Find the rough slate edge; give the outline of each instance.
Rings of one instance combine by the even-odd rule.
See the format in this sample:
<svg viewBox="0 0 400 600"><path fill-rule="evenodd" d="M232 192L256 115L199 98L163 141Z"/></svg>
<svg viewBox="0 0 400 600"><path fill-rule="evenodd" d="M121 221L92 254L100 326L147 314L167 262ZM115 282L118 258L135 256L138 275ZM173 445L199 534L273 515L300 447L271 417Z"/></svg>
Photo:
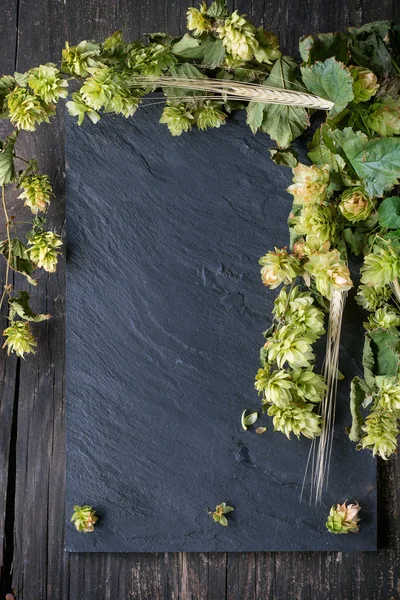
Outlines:
<svg viewBox="0 0 400 600"><path fill-rule="evenodd" d="M357 550L376 550L376 476L375 463L371 456L366 453L360 453L354 466L358 470L363 463L374 474L368 478L374 481L367 493L367 498L355 497L351 499L358 499L364 507L363 522L364 526L359 534L350 536L332 536L326 533L322 535L318 534L318 545L303 544L299 538L295 549L280 545L276 547L255 544L234 546L227 537L223 543L223 547L207 546L161 547L152 545L148 548L134 546L132 539L123 541L120 539L125 532L121 530L123 518L113 524L115 530L114 541L110 542L115 545L116 541L119 545L112 547L107 536L107 528L109 533L112 528L109 523L110 515L105 506L102 520L103 526L97 528L95 532L89 536L84 536L76 532L68 522L67 541L67 549L72 552L111 551L125 552L134 551L214 551L283 550L344 550L348 551ZM158 139L154 136L165 135L165 131L159 126L153 124L151 132L150 127L152 120L157 121L157 115L153 112L143 124L136 116L136 123L110 117L104 119L94 128L90 124L80 130L74 125L69 129L67 139L67 153L72 146L80 143L84 144L87 136L93 135L95 140L99 143L106 140L109 144L111 131L117 129L120 136L124 137L124 145L127 140L126 133L138 134L137 129L145 130L151 140ZM67 515L71 513L71 504L89 502L100 508L101 515L102 503L81 497L78 501L77 497L85 488L83 482L76 479L77 472L71 476L72 470L69 466L67 476ZM315 514L309 512L307 522L314 518L318 520L325 519L329 506L325 506L315 510ZM251 137L245 142L255 145L257 150L266 152L267 138L263 135L261 145L259 136L257 142ZM294 511L306 510L303 503L302 507L297 503L293 506L287 508ZM69 190L73 189L73 173L69 172L68 177ZM348 493L342 490L342 497L329 500L329 505L337 500L344 500L343 493ZM291 453L296 451L294 440L290 448ZM229 531L235 528L235 519L233 518ZM232 123L226 126L225 131L236 126ZM70 420L72 410L68 410L67 424ZM348 423L348 416L344 421L340 423L340 427ZM86 156L83 151L79 160L84 161ZM86 154L91 154L90 145L86 147ZM68 458L74 451L69 448L67 452ZM207 521L203 519L201 525L207 527ZM351 319L347 325L351 330L352 324ZM304 148L299 148L300 154L304 154ZM235 414L233 428L237 427ZM219 132L208 132L208 136L212 133L219 135ZM350 372L355 369L353 363L350 368ZM346 372L346 364L340 368ZM70 136L74 141L69 145ZM283 442L277 438L276 444ZM280 175L282 184L285 178ZM69 371L67 358L67 375ZM358 332L355 328L353 335ZM273 435L281 437L279 433Z"/></svg>

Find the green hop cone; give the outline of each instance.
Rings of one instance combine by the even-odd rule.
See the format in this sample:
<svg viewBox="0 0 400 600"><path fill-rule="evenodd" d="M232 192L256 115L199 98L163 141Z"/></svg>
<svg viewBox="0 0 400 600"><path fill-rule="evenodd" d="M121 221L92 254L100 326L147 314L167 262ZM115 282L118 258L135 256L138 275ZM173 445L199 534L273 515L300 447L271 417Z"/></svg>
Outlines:
<svg viewBox="0 0 400 600"><path fill-rule="evenodd" d="M356 299L357 303L365 309L369 311L374 311L379 308L383 305L389 300L392 295L392 289L388 286L384 287L380 287L362 284L358 288Z"/></svg>
<svg viewBox="0 0 400 600"><path fill-rule="evenodd" d="M265 368L259 369L256 376L255 387L257 391L263 395L263 403L275 404L282 408L293 401L292 392L295 386L294 386L289 373L283 370L278 371L276 370L272 371L268 365Z"/></svg>
<svg viewBox="0 0 400 600"><path fill-rule="evenodd" d="M217 104L210 101L206 101L205 104L196 111L194 116L196 121L197 127L201 130L205 130L209 128L218 128L225 123L226 118L226 114L219 109Z"/></svg>
<svg viewBox="0 0 400 600"><path fill-rule="evenodd" d="M156 77L162 75L164 71L176 64L177 59L172 53L169 47L161 44L151 43L144 47L135 45L134 45L129 52L127 58L127 64L129 68L134 70L140 75L148 77Z"/></svg>
<svg viewBox="0 0 400 600"><path fill-rule="evenodd" d="M300 273L300 262L297 257L287 252L286 248L278 249L276 247L274 252L269 252L259 260L259 264L262 266L261 273L261 277L264 284L270 287L270 289L274 289L282 283L291 283Z"/></svg>
<svg viewBox="0 0 400 600"><path fill-rule="evenodd" d="M45 231L36 234L28 240L29 247L27 251L30 259L38 268L42 268L49 273L55 272L59 253L58 248L63 245L59 235L49 231Z"/></svg>
<svg viewBox="0 0 400 600"><path fill-rule="evenodd" d="M326 526L329 532L335 534L342 534L355 533L359 531L358 524L360 520L358 513L361 508L357 502L352 504L346 505L346 501L342 505L338 504L336 506L332 506L327 521Z"/></svg>
<svg viewBox="0 0 400 600"><path fill-rule="evenodd" d="M384 377L378 376L376 379L379 391L378 400L378 404L383 410L387 410L391 412L396 412L396 415L399 416L400 406L400 385L399 380L395 377Z"/></svg>
<svg viewBox="0 0 400 600"><path fill-rule="evenodd" d="M35 131L37 125L44 122L49 123L49 117L55 114L53 105L46 105L37 97L29 93L26 88L17 87L7 95L7 102L10 120L19 130Z"/></svg>
<svg viewBox="0 0 400 600"><path fill-rule="evenodd" d="M53 64L49 63L32 69L29 72L28 83L38 97L48 104L54 104L58 102L59 98L66 98L68 94L67 88L69 83L62 77L60 72Z"/></svg>
<svg viewBox="0 0 400 600"><path fill-rule="evenodd" d="M294 196L294 202L297 204L322 204L326 198L326 192L329 180L329 165L325 165L321 167L315 165L307 166L300 163L292 169L293 175L293 184L286 190Z"/></svg>
<svg viewBox="0 0 400 600"><path fill-rule="evenodd" d="M373 202L367 195L361 186L355 186L347 189L343 192L340 198L339 208L344 217L349 221L353 223L367 219L371 213L373 206Z"/></svg>
<svg viewBox="0 0 400 600"><path fill-rule="evenodd" d="M96 58L100 51L100 47L94 43L86 41L82 41L76 46L70 46L66 41L66 45L62 52L62 58L61 69L68 74L73 76L84 77L88 76L88 68L91 67L96 66L97 62Z"/></svg>
<svg viewBox="0 0 400 600"><path fill-rule="evenodd" d="M19 184L23 191L19 196L20 199L25 199L24 205L30 208L32 213L36 214L40 211L45 211L50 201L50 197L52 190L48 176L36 174L28 174L22 177Z"/></svg>
<svg viewBox="0 0 400 600"><path fill-rule="evenodd" d="M160 123L165 123L170 131L171 135L178 136L182 134L182 132L186 132L190 130L192 125L194 122L194 116L189 112L188 112L184 106L168 106L164 108L162 115L160 119Z"/></svg>
<svg viewBox="0 0 400 600"><path fill-rule="evenodd" d="M14 321L2 332L6 339L3 345L3 348L7 347L7 354L14 353L23 359L24 354L35 353L35 348L37 343L32 333L29 323L25 321Z"/></svg>
<svg viewBox="0 0 400 600"><path fill-rule="evenodd" d="M211 20L207 16L207 6L205 2L202 2L199 7L199 9L192 7L187 10L187 28L193 32L195 36L198 36L205 32L212 30L212 24Z"/></svg>
<svg viewBox="0 0 400 600"><path fill-rule="evenodd" d="M397 449L398 423L397 418L397 414L393 412L389 412L380 408L375 408L368 416L362 428L365 434L361 439L360 446L364 449L371 449L374 456L379 455L382 459L387 460Z"/></svg>
<svg viewBox="0 0 400 600"><path fill-rule="evenodd" d="M374 96L379 88L376 75L371 71L365 67L351 66L349 68L353 81L354 102L356 103L369 101L372 96Z"/></svg>
<svg viewBox="0 0 400 600"><path fill-rule="evenodd" d="M326 389L326 385L323 376L315 373L310 367L306 369L295 369L290 373L294 385L296 394L299 399L305 401L309 401L314 403L318 403L321 401Z"/></svg>
<svg viewBox="0 0 400 600"><path fill-rule="evenodd" d="M274 332L274 333L267 341L264 346L266 352L270 363L276 362L280 370L286 363L292 368L309 367L315 357L312 351L312 346L313 340L307 337L303 334L302 330L290 325L285 325Z"/></svg>
<svg viewBox="0 0 400 600"><path fill-rule="evenodd" d="M309 273L314 277L318 291L329 300L331 299L333 290L342 291L347 291L352 287L352 283L349 270L345 262L340 258L340 254L338 250L333 250L328 252L319 252L311 255L304 268Z"/></svg>
<svg viewBox="0 0 400 600"><path fill-rule="evenodd" d="M373 104L369 113L366 119L367 125L381 136L385 137L387 136L400 135L400 98L395 99L389 98L383 98Z"/></svg>
<svg viewBox="0 0 400 600"><path fill-rule="evenodd" d="M273 417L274 430L282 432L290 439L290 434L293 432L298 438L302 435L310 439L320 435L321 431L320 427L321 417L313 411L313 405L309 404L301 404L293 403L281 408L273 404L268 410L268 415Z"/></svg>
<svg viewBox="0 0 400 600"><path fill-rule="evenodd" d="M325 317L323 311L313 306L314 300L310 292L301 292L299 287L295 286L288 294L286 287L282 289L275 301L273 312L275 319L283 323L295 326L300 330L308 337L314 341L324 334L324 321Z"/></svg>
<svg viewBox="0 0 400 600"><path fill-rule="evenodd" d="M233 507L227 505L224 501L223 503L217 505L215 511L207 511L209 515L213 518L214 521L224 527L228 526L228 520L225 515L235 510Z"/></svg>
<svg viewBox="0 0 400 600"><path fill-rule="evenodd" d="M217 33L221 39L227 53L231 55L234 59L239 59L243 61L249 61L255 58L259 62L263 62L265 57L263 52L256 37L256 31L255 27L238 14L236 9L231 16L225 19L224 23L217 28Z"/></svg>
<svg viewBox="0 0 400 600"><path fill-rule="evenodd" d="M375 247L372 253L365 256L363 265L361 269L361 282L364 284L381 288L390 284L396 278L400 275L400 257L394 249L389 247L385 248Z"/></svg>
<svg viewBox="0 0 400 600"><path fill-rule="evenodd" d="M317 205L308 205L303 207L300 216L293 219L294 224L294 232L300 236L306 236L306 244L312 250L320 250L326 243L334 240L336 232L336 221L335 223L336 208L332 205L325 206Z"/></svg>
<svg viewBox="0 0 400 600"><path fill-rule="evenodd" d="M77 93L72 94L70 101L66 102L66 106L69 114L72 116L76 116L79 120L77 122L80 126L83 122L86 115L93 123L97 123L99 121L100 117L97 112L90 107L83 99L80 93L76 92Z"/></svg>
<svg viewBox="0 0 400 600"><path fill-rule="evenodd" d="M91 532L94 530L94 526L98 519L92 506L87 505L83 506L74 505L74 511L71 518L71 522L73 522L77 531L85 533Z"/></svg>
<svg viewBox="0 0 400 600"><path fill-rule="evenodd" d="M400 326L400 317L399 313L387 305L382 308L377 309L374 314L369 316L367 323L364 323L364 325L367 330L371 330L379 328L388 329Z"/></svg>
<svg viewBox="0 0 400 600"><path fill-rule="evenodd" d="M123 77L112 68L103 66L93 69L89 68L91 75L82 86L80 90L80 95L86 105L95 111L102 109L106 112L113 112L121 114L127 118L134 114L139 104L141 92L132 90L126 87Z"/></svg>

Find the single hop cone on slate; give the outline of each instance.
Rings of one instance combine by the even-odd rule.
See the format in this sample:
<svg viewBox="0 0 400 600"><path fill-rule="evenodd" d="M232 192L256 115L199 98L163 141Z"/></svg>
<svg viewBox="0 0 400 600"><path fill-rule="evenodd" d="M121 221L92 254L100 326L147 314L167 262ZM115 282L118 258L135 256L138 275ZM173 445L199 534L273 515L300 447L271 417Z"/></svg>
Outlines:
<svg viewBox="0 0 400 600"><path fill-rule="evenodd" d="M342 505L332 506L326 524L328 531L335 534L345 534L359 531L358 523L360 519L357 515L361 508L357 502L346 506L346 501Z"/></svg>
<svg viewBox="0 0 400 600"><path fill-rule="evenodd" d="M71 520L74 524L77 531L85 533L91 532L94 530L94 526L98 519L92 506L87 505L83 506L74 505L74 511Z"/></svg>

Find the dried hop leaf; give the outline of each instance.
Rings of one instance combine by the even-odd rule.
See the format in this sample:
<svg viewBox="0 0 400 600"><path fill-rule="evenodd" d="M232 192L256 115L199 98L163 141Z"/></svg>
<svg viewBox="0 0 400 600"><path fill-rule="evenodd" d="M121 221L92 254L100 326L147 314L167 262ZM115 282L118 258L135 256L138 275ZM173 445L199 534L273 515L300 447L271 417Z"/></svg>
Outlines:
<svg viewBox="0 0 400 600"><path fill-rule="evenodd" d="M357 515L361 508L357 502L347 505L345 501L342 505L338 504L331 508L326 525L329 532L335 534L342 534L355 533L359 531L358 522L359 524L360 519Z"/></svg>
<svg viewBox="0 0 400 600"><path fill-rule="evenodd" d="M32 333L29 323L26 321L14 321L2 332L6 339L3 345L3 348L7 347L7 352L8 356L12 352L23 359L24 354L35 353L35 348L37 343Z"/></svg>
<svg viewBox="0 0 400 600"><path fill-rule="evenodd" d="M28 250L29 259L39 268L43 268L46 272L55 272L59 253L58 248L63 245L60 236L50 231L45 231L36 234L28 240L29 247Z"/></svg>
<svg viewBox="0 0 400 600"><path fill-rule="evenodd" d="M294 175L293 180L294 183L286 190L294 196L294 202L297 204L322 204L326 198L326 191L329 180L329 165L323 165L321 168L315 165L307 166L300 163L292 170Z"/></svg>
<svg viewBox="0 0 400 600"><path fill-rule="evenodd" d="M273 289L277 287L282 283L290 283L300 274L300 261L296 256L287 252L286 248L278 249L276 247L274 252L269 252L259 260L259 264L262 265L261 276L263 283Z"/></svg>
<svg viewBox="0 0 400 600"><path fill-rule="evenodd" d="M372 96L374 96L379 88L376 75L368 69L364 67L354 66L350 66L349 69L353 79L353 85L354 101L356 103L369 101Z"/></svg>
<svg viewBox="0 0 400 600"><path fill-rule="evenodd" d="M373 208L372 200L366 194L364 189L360 186L355 186L347 189L342 193L340 200L339 208L345 218L352 223L364 220L368 218Z"/></svg>
<svg viewBox="0 0 400 600"><path fill-rule="evenodd" d="M50 201L50 197L52 189L47 175L31 174L22 177L19 184L23 191L19 196L20 199L25 199L24 205L29 207L32 213L36 214L40 211L45 211Z"/></svg>
<svg viewBox="0 0 400 600"><path fill-rule="evenodd" d="M83 506L74 505L74 511L71 518L71 522L73 522L77 531L85 533L91 532L94 530L94 526L98 519L92 506L87 505Z"/></svg>

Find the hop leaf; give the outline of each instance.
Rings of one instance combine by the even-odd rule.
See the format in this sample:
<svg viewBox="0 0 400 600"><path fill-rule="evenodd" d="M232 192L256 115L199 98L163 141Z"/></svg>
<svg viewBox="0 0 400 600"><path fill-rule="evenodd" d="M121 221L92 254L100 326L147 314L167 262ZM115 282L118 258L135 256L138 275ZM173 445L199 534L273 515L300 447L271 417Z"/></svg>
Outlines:
<svg viewBox="0 0 400 600"><path fill-rule="evenodd" d="M92 506L87 505L83 506L74 505L74 511L71 518L71 522L73 522L77 531L85 533L91 532L94 530L94 526L98 519Z"/></svg>
<svg viewBox="0 0 400 600"><path fill-rule="evenodd" d="M40 211L45 211L50 201L50 197L52 189L47 175L40 175L36 173L31 174L26 174L20 179L19 184L23 191L19 196L20 199L25 199L24 206L28 206L33 214L36 214Z"/></svg>
<svg viewBox="0 0 400 600"><path fill-rule="evenodd" d="M342 534L355 533L359 531L358 524L360 520L357 515L361 508L357 502L346 506L346 502L341 505L332 506L330 511L326 525L329 532L335 534Z"/></svg>
<svg viewBox="0 0 400 600"><path fill-rule="evenodd" d="M8 94L7 99L10 121L19 129L30 131L36 131L36 125L44 122L48 123L50 121L49 116L56 114L53 105L46 105L37 97L29 93L26 88L16 87L13 91Z"/></svg>
<svg viewBox="0 0 400 600"><path fill-rule="evenodd" d="M39 268L43 268L46 272L55 272L59 253L58 248L63 245L59 235L49 231L44 231L34 234L28 241L29 247L27 252L28 252L30 260Z"/></svg>
<svg viewBox="0 0 400 600"><path fill-rule="evenodd" d="M24 358L24 354L35 353L35 348L37 343L32 333L29 323L25 321L14 321L2 332L6 339L3 345L3 348L7 347L7 353L9 356L11 352L15 353L18 357Z"/></svg>
<svg viewBox="0 0 400 600"><path fill-rule="evenodd" d="M68 84L66 80L62 78L60 71L53 64L49 63L32 69L28 72L28 84L33 90L38 97L48 104L57 103L60 98L66 98L68 94L67 88Z"/></svg>

